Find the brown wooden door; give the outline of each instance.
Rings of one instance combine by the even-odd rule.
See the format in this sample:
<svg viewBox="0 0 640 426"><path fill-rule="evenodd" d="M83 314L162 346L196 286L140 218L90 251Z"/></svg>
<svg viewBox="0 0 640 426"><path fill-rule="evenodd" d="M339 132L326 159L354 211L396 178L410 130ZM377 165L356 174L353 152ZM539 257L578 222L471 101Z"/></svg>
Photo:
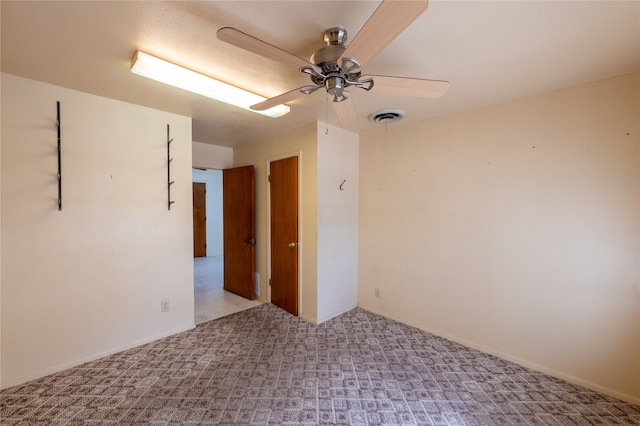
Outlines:
<svg viewBox="0 0 640 426"><path fill-rule="evenodd" d="M251 300L255 299L254 286L255 260L255 210L254 201L255 197L254 166L249 166L223 170L223 223L224 275L224 289Z"/></svg>
<svg viewBox="0 0 640 426"><path fill-rule="evenodd" d="M206 250L206 183L201 183L193 182L193 221L194 257L204 257L207 255Z"/></svg>
<svg viewBox="0 0 640 426"><path fill-rule="evenodd" d="M271 302L294 315L298 316L298 249L299 245L298 234L298 157L291 157L284 159L270 162L270 205L271 227Z"/></svg>

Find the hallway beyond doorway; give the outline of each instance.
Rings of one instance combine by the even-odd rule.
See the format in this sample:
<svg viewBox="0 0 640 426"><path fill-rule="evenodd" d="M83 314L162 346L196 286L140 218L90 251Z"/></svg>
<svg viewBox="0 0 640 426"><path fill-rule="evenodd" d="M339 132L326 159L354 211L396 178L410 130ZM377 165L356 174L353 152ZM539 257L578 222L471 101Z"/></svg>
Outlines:
<svg viewBox="0 0 640 426"><path fill-rule="evenodd" d="M201 323L260 305L261 302L249 300L224 290L223 287L223 256L210 256L204 257L194 258L194 302L195 324Z"/></svg>

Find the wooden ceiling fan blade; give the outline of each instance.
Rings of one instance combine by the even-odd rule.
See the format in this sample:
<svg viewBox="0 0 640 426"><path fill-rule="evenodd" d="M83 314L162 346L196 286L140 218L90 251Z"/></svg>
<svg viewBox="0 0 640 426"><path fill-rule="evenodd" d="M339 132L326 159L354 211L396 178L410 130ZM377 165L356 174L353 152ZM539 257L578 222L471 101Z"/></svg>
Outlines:
<svg viewBox="0 0 640 426"><path fill-rule="evenodd" d="M274 97L268 99L264 101L250 106L250 109L259 111L263 111L296 99L305 95L306 94L300 91L308 86L304 86L299 88L298 88Z"/></svg>
<svg viewBox="0 0 640 426"><path fill-rule="evenodd" d="M337 116L340 127L345 129L349 129L355 127L358 122L356 109L351 97L350 96L340 102L332 102L333 107L335 112ZM348 94L350 92L344 91Z"/></svg>
<svg viewBox="0 0 640 426"><path fill-rule="evenodd" d="M384 94L413 97L417 97L435 99L439 98L445 94L448 90L450 85L448 81L431 80L425 79L397 77L392 76L368 75L361 78L372 78L374 82L372 92L380 94Z"/></svg>
<svg viewBox="0 0 640 426"><path fill-rule="evenodd" d="M241 31L230 27L223 27L217 31L217 37L222 41L272 60L294 67L298 70L304 67L312 67L316 69L318 68L306 60Z"/></svg>
<svg viewBox="0 0 640 426"><path fill-rule="evenodd" d="M356 59L362 67L369 62L376 56L392 41L428 8L428 0L411 1L385 0L380 5L348 46L341 57Z"/></svg>

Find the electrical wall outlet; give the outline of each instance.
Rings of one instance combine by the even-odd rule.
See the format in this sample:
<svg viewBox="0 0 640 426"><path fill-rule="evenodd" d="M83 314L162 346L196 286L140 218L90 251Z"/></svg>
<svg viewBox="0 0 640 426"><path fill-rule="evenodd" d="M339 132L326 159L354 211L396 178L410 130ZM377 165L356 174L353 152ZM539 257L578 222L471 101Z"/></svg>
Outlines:
<svg viewBox="0 0 640 426"><path fill-rule="evenodd" d="M380 291L377 287L375 290L374 288L374 297L376 298L380 298Z"/></svg>
<svg viewBox="0 0 640 426"><path fill-rule="evenodd" d="M170 309L169 299L165 299L161 300L161 312L168 312Z"/></svg>

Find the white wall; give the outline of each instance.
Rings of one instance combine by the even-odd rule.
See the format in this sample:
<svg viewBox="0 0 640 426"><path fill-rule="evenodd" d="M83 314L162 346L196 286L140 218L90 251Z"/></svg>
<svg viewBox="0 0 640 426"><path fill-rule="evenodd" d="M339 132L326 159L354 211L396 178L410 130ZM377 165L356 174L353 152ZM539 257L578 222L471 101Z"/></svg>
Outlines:
<svg viewBox="0 0 640 426"><path fill-rule="evenodd" d="M266 161L283 155L301 153L300 168L300 189L299 197L301 206L299 218L300 228L299 237L301 302L299 312L299 316L313 322L317 322L317 161L316 122L271 138L240 145L234 148L234 166L254 165L256 178L256 270L260 275L260 301L266 302L268 293L267 234L269 225L267 219L267 197L268 189Z"/></svg>
<svg viewBox="0 0 640 426"><path fill-rule="evenodd" d="M2 287L1 328L2 347L1 383L4 388L123 349L191 328L194 324L192 250L191 151L191 119L90 95L2 73L1 260ZM57 211L56 100L61 101L63 210ZM172 146L172 209L167 210L167 124L171 124ZM170 299L170 312L161 313L160 306L162 299Z"/></svg>
<svg viewBox="0 0 640 426"><path fill-rule="evenodd" d="M193 169L192 174L192 181L206 184L205 206L206 210L206 242L207 246L206 251L206 256L223 256L223 213L222 170L209 170Z"/></svg>
<svg viewBox="0 0 640 426"><path fill-rule="evenodd" d="M224 169L233 167L233 150L232 148L213 145L194 141L192 144L192 163L194 168L217 169L223 170Z"/></svg>
<svg viewBox="0 0 640 426"><path fill-rule="evenodd" d="M334 126L317 125L317 171L318 175L317 182L318 210L317 269L318 273L317 284L317 322L320 323L357 307L358 259L358 189L359 185L358 160L358 135Z"/></svg>
<svg viewBox="0 0 640 426"><path fill-rule="evenodd" d="M3 349L2 340L2 321L1 323L2 315L2 242L2 197L2 160L1 162L2 154L2 136L1 127L0 128L0 389L2 389L2 347ZM2 116L2 103L0 99L0 120ZM2 83L0 79L0 90ZM0 78L1 80L1 73ZM1 90L0 93L1 96Z"/></svg>
<svg viewBox="0 0 640 426"><path fill-rule="evenodd" d="M607 393L640 403L640 232L639 129L640 73L616 78L433 120L419 125L360 135L360 239L359 302L362 307ZM379 289L381 298L374 298L375 289Z"/></svg>

